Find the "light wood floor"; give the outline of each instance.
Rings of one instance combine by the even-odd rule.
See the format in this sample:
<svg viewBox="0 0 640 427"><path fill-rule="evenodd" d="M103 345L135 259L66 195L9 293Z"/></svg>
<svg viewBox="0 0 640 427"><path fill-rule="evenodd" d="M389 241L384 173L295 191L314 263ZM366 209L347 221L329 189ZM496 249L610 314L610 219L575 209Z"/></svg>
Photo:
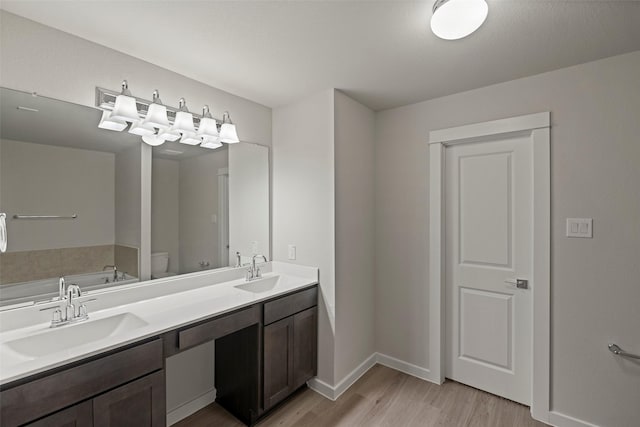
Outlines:
<svg viewBox="0 0 640 427"><path fill-rule="evenodd" d="M343 394L337 401L333 402L308 389L295 395L257 425L261 427L274 426L306 426L321 427L344 426L430 426L509 427L546 426L531 418L528 407L449 380L440 386L421 380L377 364ZM214 403L178 423L177 427L228 426L233 427L244 425Z"/></svg>

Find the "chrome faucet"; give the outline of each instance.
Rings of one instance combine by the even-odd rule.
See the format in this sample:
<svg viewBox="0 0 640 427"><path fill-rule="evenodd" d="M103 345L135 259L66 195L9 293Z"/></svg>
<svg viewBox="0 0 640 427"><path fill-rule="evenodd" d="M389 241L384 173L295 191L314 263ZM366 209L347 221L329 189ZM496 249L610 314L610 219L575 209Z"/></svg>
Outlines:
<svg viewBox="0 0 640 427"><path fill-rule="evenodd" d="M262 276L261 272L259 267L256 266L256 258L261 258L265 261L263 262L268 262L268 260L265 255L257 254L253 256L251 265L249 269L247 270L246 279L248 281L255 280L261 278Z"/></svg>
<svg viewBox="0 0 640 427"><path fill-rule="evenodd" d="M119 281L118 280L118 274L117 276L118 271L116 266L114 265L107 265L103 267L103 271L104 271L109 268L112 269L113 269L113 282Z"/></svg>
<svg viewBox="0 0 640 427"><path fill-rule="evenodd" d="M66 299L66 288L64 276L60 276L59 281L59 291L58 300L61 301Z"/></svg>
<svg viewBox="0 0 640 427"><path fill-rule="evenodd" d="M71 323L87 320L88 316L86 305L83 303L76 308L75 301L83 295L78 285L72 284L67 287L66 304L63 311L62 306L57 308L53 313L53 317L51 323L51 328L56 327Z"/></svg>

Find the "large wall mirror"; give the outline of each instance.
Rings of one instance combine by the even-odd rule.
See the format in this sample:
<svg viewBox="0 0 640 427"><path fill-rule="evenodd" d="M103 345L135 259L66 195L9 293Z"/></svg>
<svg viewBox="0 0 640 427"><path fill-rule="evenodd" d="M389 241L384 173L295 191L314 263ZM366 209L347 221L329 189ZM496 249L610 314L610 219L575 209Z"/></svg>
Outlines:
<svg viewBox="0 0 640 427"><path fill-rule="evenodd" d="M97 109L0 87L0 212L5 213L7 243L6 252L0 254L0 308L49 300L58 296L58 279L65 276L65 282L78 284L85 292L99 292L109 287L236 265L236 251L242 254L244 263L256 252L269 256L269 155L267 147L248 143L226 144L215 150L169 142L157 147L146 146L138 136L125 132L115 132L97 128L102 113ZM144 209L145 200L150 201L150 209Z"/></svg>

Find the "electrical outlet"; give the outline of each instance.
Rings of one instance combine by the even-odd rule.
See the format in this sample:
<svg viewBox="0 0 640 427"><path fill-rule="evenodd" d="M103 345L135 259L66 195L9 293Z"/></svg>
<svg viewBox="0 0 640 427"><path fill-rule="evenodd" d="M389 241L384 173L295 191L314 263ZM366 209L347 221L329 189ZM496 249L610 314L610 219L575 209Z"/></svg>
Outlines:
<svg viewBox="0 0 640 427"><path fill-rule="evenodd" d="M291 260L296 260L296 247L297 246L289 244L291 245L288 245L288 259Z"/></svg>
<svg viewBox="0 0 640 427"><path fill-rule="evenodd" d="M256 241L250 241L251 251L253 255L258 254L258 242Z"/></svg>

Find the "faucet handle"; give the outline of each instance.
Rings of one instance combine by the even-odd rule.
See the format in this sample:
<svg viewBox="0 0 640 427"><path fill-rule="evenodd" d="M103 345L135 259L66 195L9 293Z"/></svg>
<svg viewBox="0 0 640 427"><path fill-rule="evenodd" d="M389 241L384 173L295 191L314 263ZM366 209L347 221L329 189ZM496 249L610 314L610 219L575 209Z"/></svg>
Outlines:
<svg viewBox="0 0 640 427"><path fill-rule="evenodd" d="M75 307L74 304L69 303L66 307L65 318L68 321L70 321L76 317Z"/></svg>
<svg viewBox="0 0 640 427"><path fill-rule="evenodd" d="M83 318L87 318L88 316L87 308L85 304L81 304L79 307L78 317Z"/></svg>

